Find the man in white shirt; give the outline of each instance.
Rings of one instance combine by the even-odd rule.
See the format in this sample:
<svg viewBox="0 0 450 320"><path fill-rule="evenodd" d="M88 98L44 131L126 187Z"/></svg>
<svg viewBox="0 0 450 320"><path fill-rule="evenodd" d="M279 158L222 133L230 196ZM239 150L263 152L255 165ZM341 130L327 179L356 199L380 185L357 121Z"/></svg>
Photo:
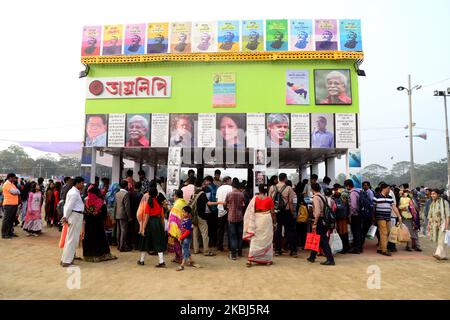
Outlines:
<svg viewBox="0 0 450 320"><path fill-rule="evenodd" d="M61 221L65 224L69 224L61 261L61 266L66 267L70 266L73 262L75 255L76 249L78 246L83 221L84 205L81 195L84 185L84 179L81 177L76 177L73 181L73 186L67 194L64 210L64 215Z"/></svg>
<svg viewBox="0 0 450 320"><path fill-rule="evenodd" d="M224 233L227 228L228 224L228 215L224 208L223 204L228 193L232 191L231 181L233 180L228 176L223 179L223 184L218 188L216 193L218 205L218 219L217 242L217 250L224 251L223 244Z"/></svg>
<svg viewBox="0 0 450 320"><path fill-rule="evenodd" d="M191 176L188 180L188 185L185 186L180 189L183 191L183 198L188 204L191 198L192 194L194 194L195 189L194 185L195 181L195 178Z"/></svg>

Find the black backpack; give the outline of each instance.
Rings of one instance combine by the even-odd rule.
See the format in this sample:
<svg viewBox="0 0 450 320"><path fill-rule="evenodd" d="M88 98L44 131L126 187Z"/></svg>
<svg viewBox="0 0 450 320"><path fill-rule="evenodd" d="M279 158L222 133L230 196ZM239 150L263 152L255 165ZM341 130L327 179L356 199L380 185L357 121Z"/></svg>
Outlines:
<svg viewBox="0 0 450 320"><path fill-rule="evenodd" d="M343 219L347 218L348 214L348 207L346 203L344 203L340 196L339 198L334 198L337 208L336 209L336 219Z"/></svg>
<svg viewBox="0 0 450 320"><path fill-rule="evenodd" d="M335 228L336 218L335 214L332 210L328 204L328 201L321 196L319 196L324 204L324 216L323 214L324 225L326 229L333 229Z"/></svg>
<svg viewBox="0 0 450 320"><path fill-rule="evenodd" d="M275 190L275 194L273 195L274 207L274 211L277 213L285 210L286 206L286 204L283 197L282 196L282 192L286 189L287 185L284 185L279 191L276 185L274 185Z"/></svg>
<svg viewBox="0 0 450 320"><path fill-rule="evenodd" d="M359 215L363 218L369 218L373 216L374 210L374 204L372 200L371 202L368 192L361 190L359 193Z"/></svg>

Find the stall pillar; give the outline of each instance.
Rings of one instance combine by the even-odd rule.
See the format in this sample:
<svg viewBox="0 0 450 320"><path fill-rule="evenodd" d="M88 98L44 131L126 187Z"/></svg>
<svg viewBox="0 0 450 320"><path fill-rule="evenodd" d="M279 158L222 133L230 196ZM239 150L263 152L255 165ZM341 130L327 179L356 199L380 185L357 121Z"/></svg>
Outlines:
<svg viewBox="0 0 450 320"><path fill-rule="evenodd" d="M148 169L148 174L147 178L148 180L152 180L155 179L156 175L156 168L152 166L149 166Z"/></svg>
<svg viewBox="0 0 450 320"><path fill-rule="evenodd" d="M96 163L97 153L95 148L92 148L91 166L90 177L90 183L94 183L95 182L96 170Z"/></svg>
<svg viewBox="0 0 450 320"><path fill-rule="evenodd" d="M301 178L302 180L307 178L308 176L308 167L301 167Z"/></svg>
<svg viewBox="0 0 450 320"><path fill-rule="evenodd" d="M135 181L139 181L139 177L138 173L141 169L141 163L136 161L134 161L133 172L133 178Z"/></svg>
<svg viewBox="0 0 450 320"><path fill-rule="evenodd" d="M113 155L112 164L112 172L111 183L117 182L118 183L120 182L121 176L121 156L120 154L118 155Z"/></svg>
<svg viewBox="0 0 450 320"><path fill-rule="evenodd" d="M332 158L328 158L325 163L325 175L329 177L331 179L331 183L334 184L336 177L336 158L334 157Z"/></svg>
<svg viewBox="0 0 450 320"><path fill-rule="evenodd" d="M313 165L312 163L311 170L311 174L314 174L319 175L319 163L314 163Z"/></svg>

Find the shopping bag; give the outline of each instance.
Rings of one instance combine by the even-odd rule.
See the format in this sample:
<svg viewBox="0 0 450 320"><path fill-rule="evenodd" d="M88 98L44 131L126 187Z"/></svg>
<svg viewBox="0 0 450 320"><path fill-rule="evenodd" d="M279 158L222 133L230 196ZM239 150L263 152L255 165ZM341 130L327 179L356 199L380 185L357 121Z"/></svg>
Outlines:
<svg viewBox="0 0 450 320"><path fill-rule="evenodd" d="M63 226L59 243L59 248L64 248L66 236L67 236L68 229L68 225L66 222Z"/></svg>
<svg viewBox="0 0 450 320"><path fill-rule="evenodd" d="M407 242L411 241L411 238L410 233L406 225L402 223L399 227L398 238L397 242Z"/></svg>
<svg viewBox="0 0 450 320"><path fill-rule="evenodd" d="M348 228L347 226L348 231L348 235L349 243L352 243L353 241L353 234L351 230L351 225L349 224L347 224Z"/></svg>
<svg viewBox="0 0 450 320"><path fill-rule="evenodd" d="M398 243L399 226L397 225L396 225L390 229L389 237L388 241L395 244Z"/></svg>
<svg viewBox="0 0 450 320"><path fill-rule="evenodd" d="M306 250L310 250L314 251L319 252L320 236L314 232L310 232L312 233L307 233L305 246L304 249Z"/></svg>
<svg viewBox="0 0 450 320"><path fill-rule="evenodd" d="M341 239L336 229L334 229L330 236L330 240L329 242L331 250L333 255L343 250L343 244Z"/></svg>
<svg viewBox="0 0 450 320"><path fill-rule="evenodd" d="M445 233L445 237L444 241L447 246L450 246L450 230L447 230Z"/></svg>
<svg viewBox="0 0 450 320"><path fill-rule="evenodd" d="M367 235L366 236L367 239L373 240L375 236L377 228L377 226L373 225L369 228Z"/></svg>

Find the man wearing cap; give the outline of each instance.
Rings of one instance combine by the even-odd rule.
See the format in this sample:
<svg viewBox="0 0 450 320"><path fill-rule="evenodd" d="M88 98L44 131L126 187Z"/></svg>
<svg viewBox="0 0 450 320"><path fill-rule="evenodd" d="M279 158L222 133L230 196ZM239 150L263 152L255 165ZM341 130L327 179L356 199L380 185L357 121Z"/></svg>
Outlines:
<svg viewBox="0 0 450 320"><path fill-rule="evenodd" d="M2 226L2 239L10 239L17 236L13 231L13 226L16 216L18 208L19 202L20 190L16 187L17 177L14 173L9 173L7 176L7 180L3 186L3 194L4 198L3 202L4 212L4 216Z"/></svg>

